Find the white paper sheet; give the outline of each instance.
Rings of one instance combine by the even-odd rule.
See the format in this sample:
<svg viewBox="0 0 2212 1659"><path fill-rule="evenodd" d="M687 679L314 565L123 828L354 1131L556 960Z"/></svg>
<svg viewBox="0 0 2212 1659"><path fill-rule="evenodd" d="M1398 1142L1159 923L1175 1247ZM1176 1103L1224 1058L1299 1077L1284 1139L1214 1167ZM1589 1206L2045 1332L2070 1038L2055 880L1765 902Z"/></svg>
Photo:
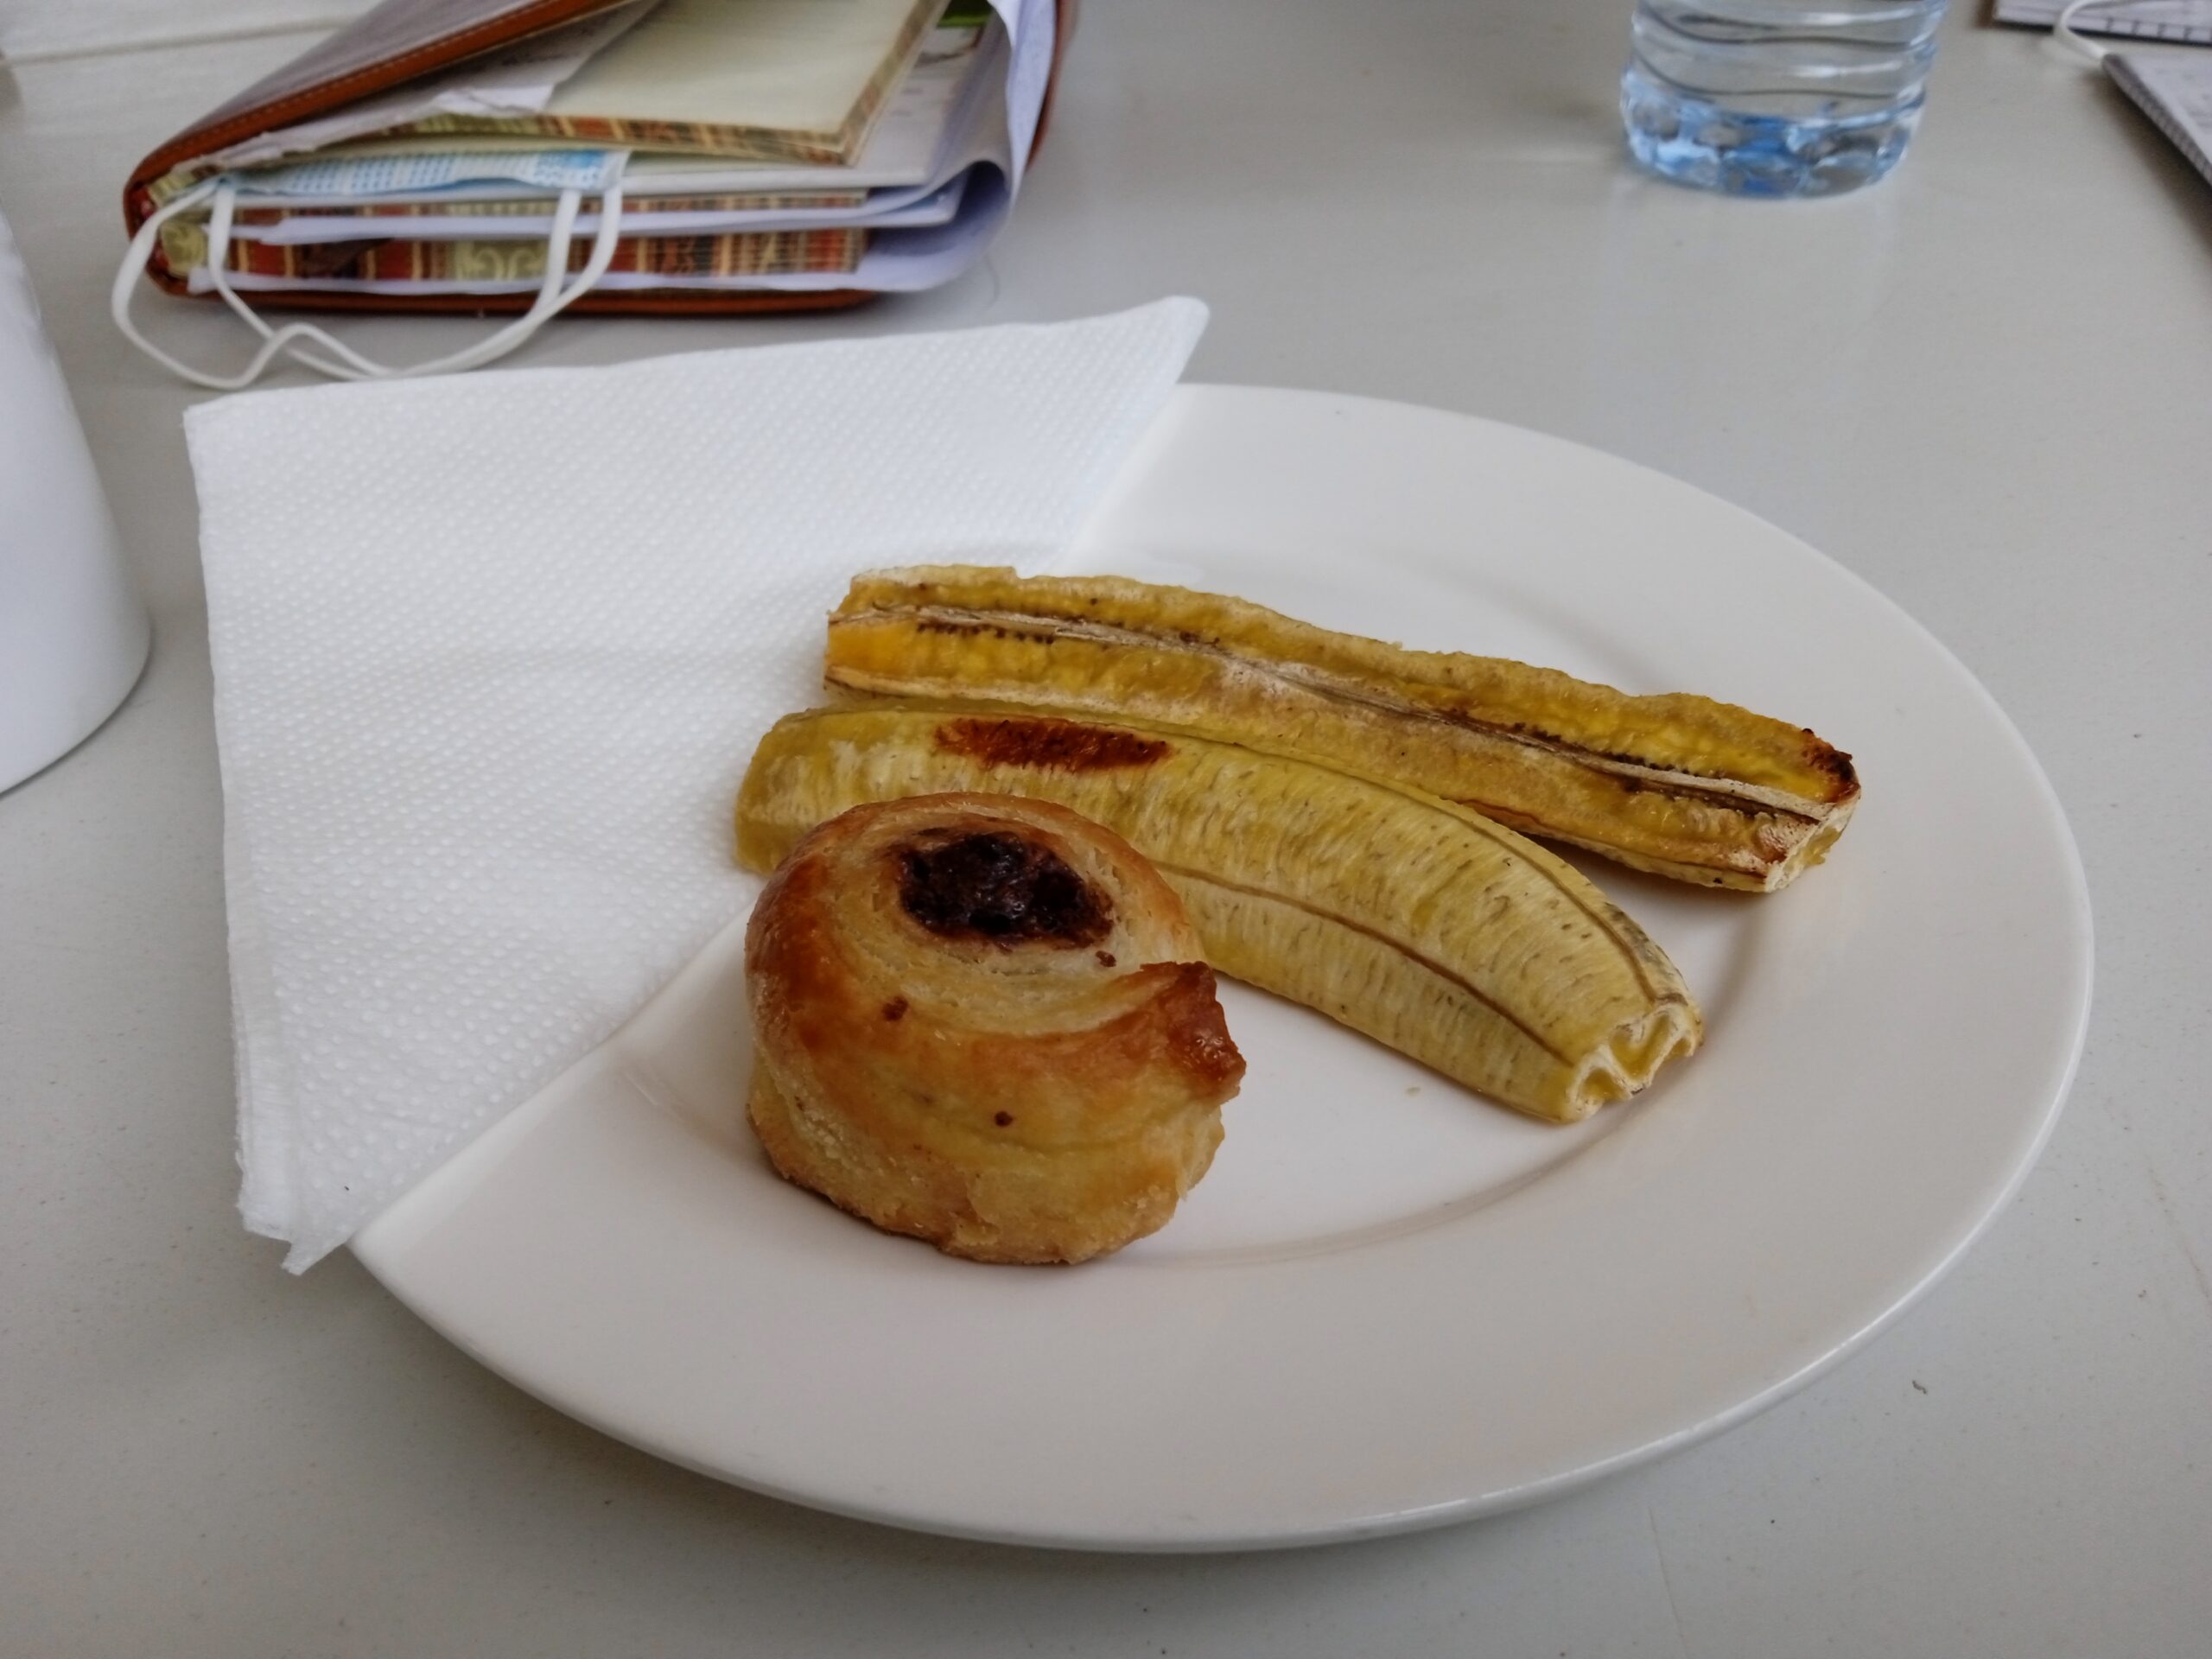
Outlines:
<svg viewBox="0 0 2212 1659"><path fill-rule="evenodd" d="M621 229L625 236L714 234L846 226L891 229L929 227L948 224L958 214L968 178L964 173L944 185L874 193L862 207L726 210L654 211L648 206L626 203ZM396 235L421 240L541 240L550 231L550 219L518 215L480 217L456 213L435 217L298 216L271 225L237 225L233 238L283 245L308 245L359 240L366 236ZM587 238L597 232L601 215L588 208L575 219L575 235Z"/></svg>

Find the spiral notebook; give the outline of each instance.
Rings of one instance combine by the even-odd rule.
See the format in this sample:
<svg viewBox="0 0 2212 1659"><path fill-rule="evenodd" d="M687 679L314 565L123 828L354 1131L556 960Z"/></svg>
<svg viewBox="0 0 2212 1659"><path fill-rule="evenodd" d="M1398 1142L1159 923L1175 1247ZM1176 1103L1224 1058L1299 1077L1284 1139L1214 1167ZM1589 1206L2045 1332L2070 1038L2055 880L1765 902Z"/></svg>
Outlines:
<svg viewBox="0 0 2212 1659"><path fill-rule="evenodd" d="M2179 54L2113 53L2103 59L2104 66L2113 80L2176 145L2208 182L2212 182L2212 59Z"/></svg>

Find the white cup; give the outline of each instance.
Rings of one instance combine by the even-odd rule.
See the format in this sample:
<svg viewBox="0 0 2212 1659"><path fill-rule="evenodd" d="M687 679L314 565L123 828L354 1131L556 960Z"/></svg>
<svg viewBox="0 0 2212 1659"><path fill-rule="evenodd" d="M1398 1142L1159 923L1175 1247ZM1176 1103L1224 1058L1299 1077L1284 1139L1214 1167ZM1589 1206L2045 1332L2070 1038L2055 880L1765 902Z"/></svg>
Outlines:
<svg viewBox="0 0 2212 1659"><path fill-rule="evenodd" d="M11 232L0 217L0 791L19 782L58 760L99 728L130 690L146 660L150 638L149 622L127 570L91 455Z"/></svg>

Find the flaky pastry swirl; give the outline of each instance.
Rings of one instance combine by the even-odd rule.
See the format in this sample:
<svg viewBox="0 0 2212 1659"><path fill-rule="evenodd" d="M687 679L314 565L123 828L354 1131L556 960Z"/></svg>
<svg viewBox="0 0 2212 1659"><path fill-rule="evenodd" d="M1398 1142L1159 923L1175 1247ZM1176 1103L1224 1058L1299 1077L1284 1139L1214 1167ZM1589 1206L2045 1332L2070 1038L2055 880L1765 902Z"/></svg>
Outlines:
<svg viewBox="0 0 2212 1659"><path fill-rule="evenodd" d="M748 1115L773 1165L785 1177L888 1230L918 1236L956 1255L997 1262L1078 1262L1159 1229L1207 1167L1221 1137L1219 1104L1235 1094L1244 1065L1228 1033L1198 938L1176 893L1119 836L1047 801L948 793L859 806L811 831L774 872L748 926L746 963L757 1046Z"/></svg>

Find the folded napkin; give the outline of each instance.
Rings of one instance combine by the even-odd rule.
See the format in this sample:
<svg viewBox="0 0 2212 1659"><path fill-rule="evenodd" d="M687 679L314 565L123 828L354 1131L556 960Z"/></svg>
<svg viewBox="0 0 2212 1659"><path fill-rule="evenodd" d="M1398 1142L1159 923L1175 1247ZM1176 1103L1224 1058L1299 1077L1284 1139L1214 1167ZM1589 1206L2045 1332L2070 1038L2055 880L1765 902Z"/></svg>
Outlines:
<svg viewBox="0 0 2212 1659"><path fill-rule="evenodd" d="M600 369L539 371L245 394L194 409L186 423L200 497L222 779L245 1223L289 1244L293 1270L318 1260L433 1167L605 1039L740 909L750 888L732 868L730 807L754 740L774 717L817 699L823 616L855 570L907 562L979 561L1039 568L1067 542L1178 378L1206 317L1196 301L1175 300L1093 321L682 355Z"/></svg>

